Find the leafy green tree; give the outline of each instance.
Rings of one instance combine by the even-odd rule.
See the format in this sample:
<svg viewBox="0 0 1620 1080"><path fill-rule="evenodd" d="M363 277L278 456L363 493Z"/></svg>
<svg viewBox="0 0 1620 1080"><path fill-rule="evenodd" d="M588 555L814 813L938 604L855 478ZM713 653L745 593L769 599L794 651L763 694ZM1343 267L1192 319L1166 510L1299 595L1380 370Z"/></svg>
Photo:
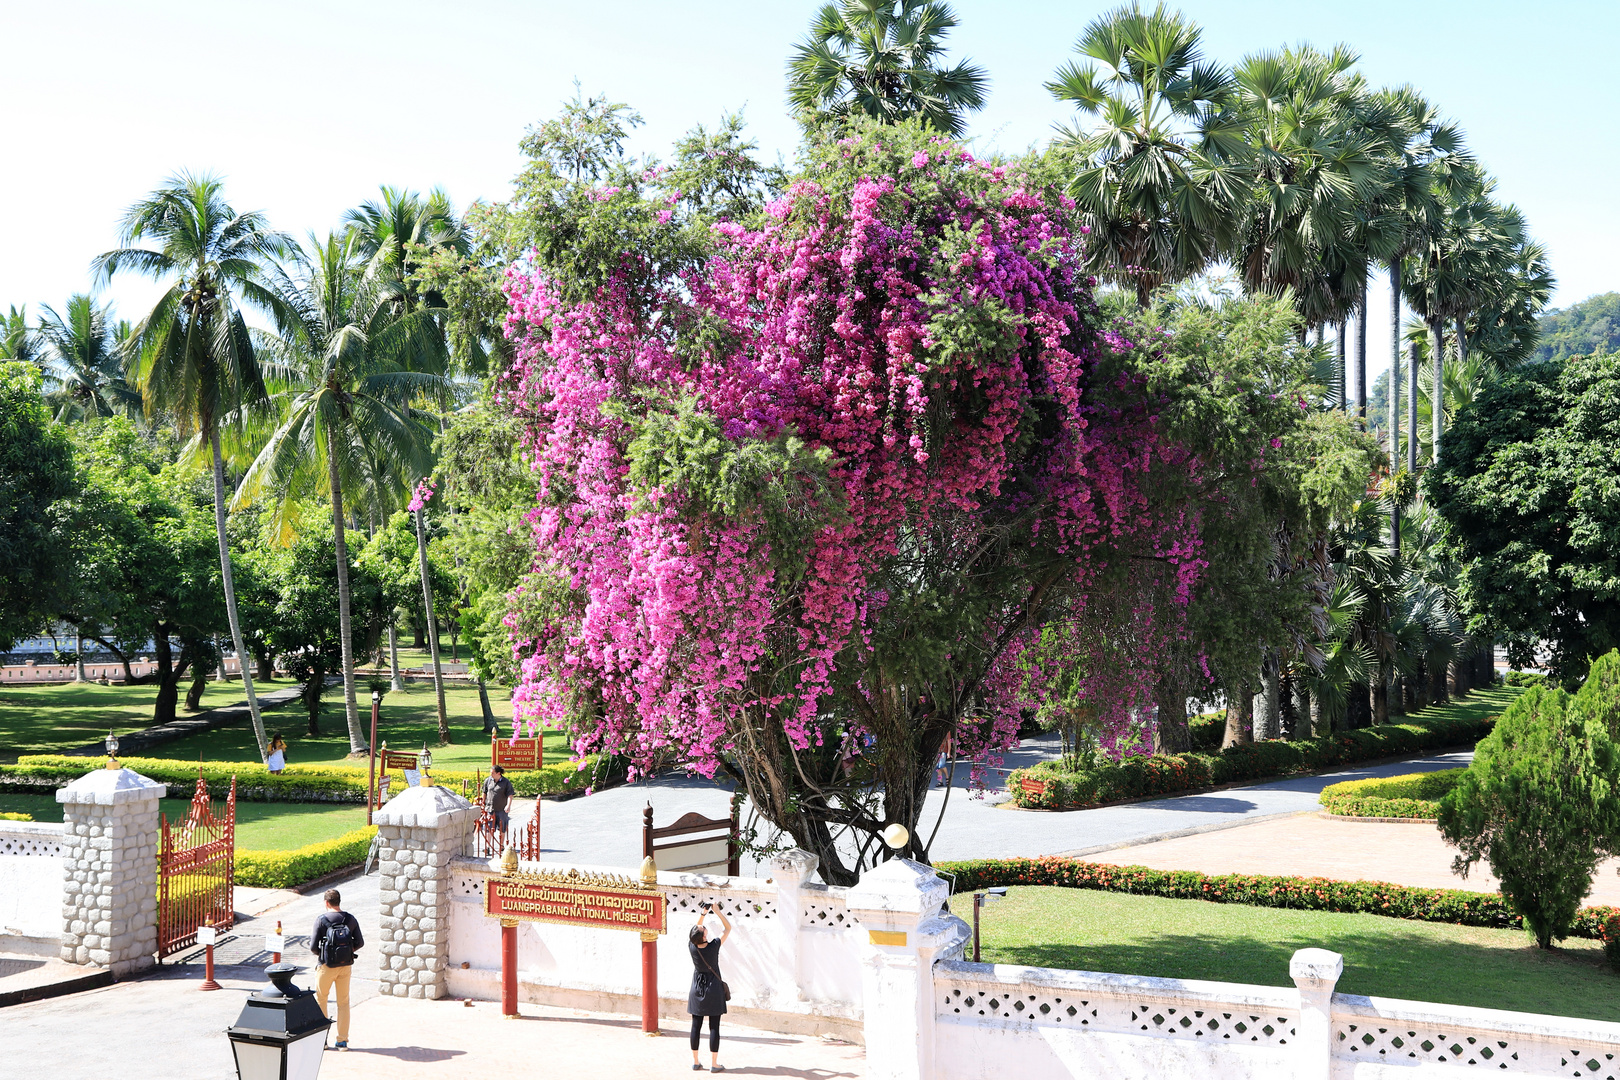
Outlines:
<svg viewBox="0 0 1620 1080"><path fill-rule="evenodd" d="M243 681L261 759L269 749L244 645L231 570L220 428L232 411L263 398L265 391L251 337L238 302L262 299L261 263L285 251L289 241L256 212L238 213L223 199L221 182L214 177L180 174L128 210L121 225L119 248L99 256L93 265L99 281L128 270L168 284L150 311L135 327L132 346L137 356L130 373L142 395L148 417L161 412L174 418L183 433L192 431L212 455L215 524L223 588L232 642L242 663Z"/></svg>
<svg viewBox="0 0 1620 1080"><path fill-rule="evenodd" d="M360 497L404 490L410 478L430 472L432 430L415 407L419 402L444 403L449 387L444 372L444 341L430 309L400 310L398 284L363 275L356 233L342 236L332 235L286 269L278 266L270 274L264 296L278 327L266 340L287 386L271 396L278 413L274 428L239 483L236 500L246 506L273 492L283 500L320 495L329 500L334 539L346 714L352 754L364 753L368 742L356 703L345 493Z"/></svg>
<svg viewBox="0 0 1620 1080"><path fill-rule="evenodd" d="M1241 131L1225 106L1232 86L1229 74L1200 54L1201 27L1160 4L1149 13L1134 4L1107 12L1088 25L1074 47L1083 60L1065 63L1046 85L1056 99L1072 105L1094 125L1088 131L1066 129L1054 147L1055 162L1069 177L1068 188L1090 233L1087 256L1090 269L1100 277L1135 289L1138 303L1146 307L1152 288L1199 273L1237 240L1233 222L1245 191L1244 170L1233 154L1244 149Z"/></svg>
<svg viewBox="0 0 1620 1080"><path fill-rule="evenodd" d="M1426 475L1426 493L1450 526L1447 543L1461 565L1461 602L1478 620L1507 634L1513 662L1528 663L1538 639L1548 645L1550 671L1570 686L1582 678L1591 659L1620 645L1620 503L1614 496L1615 447L1620 444L1620 355L1602 355L1514 369L1485 384L1472 404L1461 409L1436 466Z"/></svg>
<svg viewBox="0 0 1620 1080"><path fill-rule="evenodd" d="M62 538L64 503L74 491L74 462L71 442L61 428L54 426L40 396L42 378L38 368L27 362L0 360L0 649L9 649L16 640L36 632L54 612L67 581L71 565Z"/></svg>
<svg viewBox="0 0 1620 1080"><path fill-rule="evenodd" d="M1460 849L1452 868L1462 875L1481 860L1488 862L1505 895L1543 950L1568 933L1600 860L1620 849L1620 653L1612 651L1594 663L1587 683L1574 696L1558 688L1532 687L1517 698L1478 747L1468 772L1441 804L1439 826L1446 839Z"/></svg>
<svg viewBox="0 0 1620 1080"><path fill-rule="evenodd" d="M943 133L959 136L965 128L965 115L984 108L989 76L967 59L946 67L944 38L959 24L950 6L937 0L840 0L824 4L813 17L808 34L796 47L789 63L789 100L807 126L820 120L862 115L887 123L916 118Z"/></svg>
<svg viewBox="0 0 1620 1080"><path fill-rule="evenodd" d="M126 343L133 331L127 324L112 324L109 311L84 294L76 294L69 299L65 316L46 306L38 331L45 350L48 375L55 384L46 396L59 420L118 415L139 415L142 394L125 380Z"/></svg>
<svg viewBox="0 0 1620 1080"><path fill-rule="evenodd" d="M1550 310L1539 315L1539 341L1532 358L1539 361L1555 360L1604 352L1620 351L1620 292L1609 292L1592 296L1567 308Z"/></svg>

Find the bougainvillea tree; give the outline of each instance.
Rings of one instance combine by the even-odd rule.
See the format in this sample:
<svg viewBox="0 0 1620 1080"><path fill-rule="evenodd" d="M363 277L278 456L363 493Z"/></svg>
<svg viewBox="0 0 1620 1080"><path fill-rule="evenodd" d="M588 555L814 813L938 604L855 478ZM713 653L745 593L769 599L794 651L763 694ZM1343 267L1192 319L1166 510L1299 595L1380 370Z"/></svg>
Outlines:
<svg viewBox="0 0 1620 1080"><path fill-rule="evenodd" d="M802 175L754 221L720 223L709 258L661 286L630 272L574 304L542 270L513 270L509 330L517 346L510 401L528 423L540 494L533 520L538 560L514 632L523 677L515 699L523 721L567 727L577 750L622 753L639 769L674 759L703 774L732 773L765 818L819 858L825 880L847 884L877 852L876 837L893 822L911 831L904 854L927 858L918 816L941 748L981 766L1015 743L1022 717L1040 701L1064 639L1077 655L1096 648L1085 613L1102 610L1147 652L1125 667L1093 664L1102 723L1120 728L1155 679L1151 643L1177 633L1178 613L1201 569L1196 515L1153 496L1159 477L1197 475L1197 460L1159 434L1152 396L1126 377L1098 386L1092 377L1104 340L1064 198L1016 171L982 162L925 128L864 128L810 149ZM1119 603L1146 577L1168 584L1168 604Z"/></svg>

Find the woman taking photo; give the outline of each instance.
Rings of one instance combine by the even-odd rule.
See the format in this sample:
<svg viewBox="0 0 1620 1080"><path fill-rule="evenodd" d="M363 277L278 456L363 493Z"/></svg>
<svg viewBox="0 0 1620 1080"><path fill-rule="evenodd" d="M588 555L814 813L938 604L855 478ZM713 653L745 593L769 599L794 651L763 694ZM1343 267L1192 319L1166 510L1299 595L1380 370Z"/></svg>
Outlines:
<svg viewBox="0 0 1620 1080"><path fill-rule="evenodd" d="M718 1061L720 1016L727 1011L726 1001L730 993L720 976L719 961L720 948L731 932L731 925L727 917L709 901L699 905L704 913L689 933L689 951L695 968L689 993L688 1011L692 1016L690 1043L693 1056L693 1071L699 1071L703 1068L699 1060L699 1041L704 1016L709 1018L711 1072L725 1071ZM724 930L717 939L708 936L705 922L708 912L717 915Z"/></svg>

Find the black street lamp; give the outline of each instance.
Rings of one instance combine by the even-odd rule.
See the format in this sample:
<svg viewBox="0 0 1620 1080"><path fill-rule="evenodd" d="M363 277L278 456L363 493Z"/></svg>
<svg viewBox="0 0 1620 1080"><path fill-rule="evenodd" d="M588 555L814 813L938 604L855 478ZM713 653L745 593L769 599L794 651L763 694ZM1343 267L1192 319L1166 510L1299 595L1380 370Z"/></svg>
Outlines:
<svg viewBox="0 0 1620 1080"><path fill-rule="evenodd" d="M249 996L234 1026L226 1030L234 1054L239 1080L316 1080L322 1063L326 1032L332 1023L323 1015L313 992L292 986L292 977L299 969L296 965L280 963L266 969L273 986Z"/></svg>
<svg viewBox="0 0 1620 1080"><path fill-rule="evenodd" d="M980 909L984 904L1006 898L1007 887L993 887L981 892L974 892L973 897L973 962L980 962Z"/></svg>

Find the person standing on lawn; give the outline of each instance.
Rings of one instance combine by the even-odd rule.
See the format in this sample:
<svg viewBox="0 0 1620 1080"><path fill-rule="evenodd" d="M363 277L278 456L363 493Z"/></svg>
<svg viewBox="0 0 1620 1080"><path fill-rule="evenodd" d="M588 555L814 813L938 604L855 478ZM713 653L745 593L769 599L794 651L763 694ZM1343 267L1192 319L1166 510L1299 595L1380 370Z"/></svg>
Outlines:
<svg viewBox="0 0 1620 1080"><path fill-rule="evenodd" d="M704 914L689 932L689 950L694 966L694 972L689 992L689 1013L693 1016L690 1040L694 1071L702 1071L699 1055L700 1036L704 1017L708 1017L710 1037L711 1072L725 1071L718 1061L720 1016L727 1012L728 988L720 977L719 966L720 947L729 936L732 927L725 915L712 902L705 902L700 906ZM709 912L718 917L724 929L718 939L710 937L706 925L706 916Z"/></svg>
<svg viewBox="0 0 1620 1080"><path fill-rule="evenodd" d="M337 1001L337 1039L334 1049L347 1052L350 1016L350 982L356 954L365 944L358 922L353 915L341 909L341 895L337 889L329 889L325 894L326 911L317 918L311 937L311 949L318 959L317 976L317 1002L323 1014L330 1019L327 1007L328 994L335 986Z"/></svg>
<svg viewBox="0 0 1620 1080"><path fill-rule="evenodd" d="M494 818L501 832L505 835L509 826L509 818L508 807L514 794L513 784L505 777L503 766L495 765L483 786L484 806Z"/></svg>
<svg viewBox="0 0 1620 1080"><path fill-rule="evenodd" d="M276 731L271 739L266 763L268 770L271 774L279 774L285 769L285 754L287 746L280 732Z"/></svg>

